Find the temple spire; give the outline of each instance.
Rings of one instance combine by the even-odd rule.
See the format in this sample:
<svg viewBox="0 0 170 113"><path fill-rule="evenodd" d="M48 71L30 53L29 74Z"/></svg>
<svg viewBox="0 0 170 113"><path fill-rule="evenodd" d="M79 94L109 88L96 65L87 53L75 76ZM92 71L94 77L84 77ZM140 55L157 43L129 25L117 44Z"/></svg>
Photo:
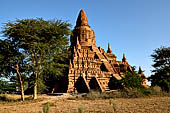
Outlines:
<svg viewBox="0 0 170 113"><path fill-rule="evenodd" d="M81 26L88 26L88 20L86 15L84 11L85 10L81 10L79 13L79 15L76 22L76 27Z"/></svg>
<svg viewBox="0 0 170 113"><path fill-rule="evenodd" d="M108 42L108 48L107 53L112 53L112 51L110 47L110 44Z"/></svg>

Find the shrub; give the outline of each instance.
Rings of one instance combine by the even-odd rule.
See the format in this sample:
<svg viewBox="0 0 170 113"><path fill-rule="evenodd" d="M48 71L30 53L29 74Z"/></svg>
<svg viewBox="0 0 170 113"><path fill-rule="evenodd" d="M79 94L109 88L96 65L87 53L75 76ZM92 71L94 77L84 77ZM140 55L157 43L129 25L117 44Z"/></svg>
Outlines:
<svg viewBox="0 0 170 113"><path fill-rule="evenodd" d="M170 93L167 92L163 90L162 89L161 87L156 85L157 86L151 87L150 91L151 89L151 95L160 96L170 96Z"/></svg>
<svg viewBox="0 0 170 113"><path fill-rule="evenodd" d="M88 93L82 97L80 98L83 99L90 100L101 99L105 99L116 98L120 98L121 96L121 92L117 92L119 91L110 93L104 92L101 93L101 92L92 91Z"/></svg>
<svg viewBox="0 0 170 113"><path fill-rule="evenodd" d="M137 90L145 96L149 96L151 93L151 89L147 88L144 88L144 87Z"/></svg>
<svg viewBox="0 0 170 113"><path fill-rule="evenodd" d="M43 108L43 112L45 113L49 113L50 105L50 103L48 102L44 104Z"/></svg>
<svg viewBox="0 0 170 113"><path fill-rule="evenodd" d="M112 105L113 108L116 113L117 110L117 104L111 99L109 99L109 104Z"/></svg>
<svg viewBox="0 0 170 113"><path fill-rule="evenodd" d="M170 82L167 81L169 80L161 80L160 83L160 87L161 87L163 91L170 92Z"/></svg>
<svg viewBox="0 0 170 113"><path fill-rule="evenodd" d="M144 93L143 95L138 89L126 89L125 91L125 89L121 91L121 97L124 98L135 98L144 97Z"/></svg>
<svg viewBox="0 0 170 113"><path fill-rule="evenodd" d="M84 96L85 99L94 100L101 97L101 93L96 91L91 91Z"/></svg>
<svg viewBox="0 0 170 113"><path fill-rule="evenodd" d="M79 105L78 109L78 113L83 113L83 109L82 105Z"/></svg>
<svg viewBox="0 0 170 113"><path fill-rule="evenodd" d="M140 77L136 72L126 72L125 75L125 77L121 80L124 86L124 87L129 88L137 88L138 89L144 87L142 86L143 78L144 77Z"/></svg>
<svg viewBox="0 0 170 113"><path fill-rule="evenodd" d="M151 90L151 94L154 95L160 95L162 91L161 88L162 87L160 87L156 85L157 86L152 87Z"/></svg>

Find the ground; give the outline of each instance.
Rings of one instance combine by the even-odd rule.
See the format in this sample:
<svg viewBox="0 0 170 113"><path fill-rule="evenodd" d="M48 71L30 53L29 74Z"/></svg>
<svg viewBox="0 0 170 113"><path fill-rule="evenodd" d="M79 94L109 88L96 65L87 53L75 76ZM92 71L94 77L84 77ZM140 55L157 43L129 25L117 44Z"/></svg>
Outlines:
<svg viewBox="0 0 170 113"><path fill-rule="evenodd" d="M47 98L39 99L35 101L15 102L9 102L11 103L4 102L0 102L0 113L43 113L43 107L45 103L49 102L50 104L50 108L49 112L52 113L78 113L78 109L83 111L83 113L115 113L113 112L122 113L170 113L170 97L155 97L137 98L133 98L129 99L121 98L112 99L112 103L114 103L115 106L114 107L112 106L113 104L110 104L110 99L87 100L70 100L66 98L57 98L53 96L52 98ZM115 107L115 111L114 109Z"/></svg>

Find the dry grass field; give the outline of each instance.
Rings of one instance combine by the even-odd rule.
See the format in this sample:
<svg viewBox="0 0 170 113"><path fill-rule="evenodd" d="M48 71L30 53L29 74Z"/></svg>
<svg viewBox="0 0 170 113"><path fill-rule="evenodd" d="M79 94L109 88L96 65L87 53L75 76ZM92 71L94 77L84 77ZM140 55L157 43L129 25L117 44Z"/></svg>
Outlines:
<svg viewBox="0 0 170 113"><path fill-rule="evenodd" d="M46 103L49 103L50 105L49 109L49 113L78 113L81 111L84 113L112 113L116 112L117 113L170 113L170 97L157 97L137 98L132 98L128 99L124 98L116 98L111 100L109 99L86 100L70 100L66 98L60 98L52 97L54 98L49 98L45 96L39 96L40 99L34 101L32 100L27 101L23 102L4 102L0 101L0 113L43 113L43 108ZM18 98L20 97L16 97L14 98Z"/></svg>

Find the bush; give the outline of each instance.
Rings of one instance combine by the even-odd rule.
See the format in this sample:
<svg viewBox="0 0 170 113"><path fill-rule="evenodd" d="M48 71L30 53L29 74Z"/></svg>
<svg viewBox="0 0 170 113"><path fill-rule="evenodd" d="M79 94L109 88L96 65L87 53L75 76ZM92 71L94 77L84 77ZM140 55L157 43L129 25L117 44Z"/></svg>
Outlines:
<svg viewBox="0 0 170 113"><path fill-rule="evenodd" d="M136 98L148 96L150 94L150 90L144 89L138 90L140 89L122 89L124 90L119 90L121 91L106 93L108 92L99 93L101 92L92 91L88 93L87 94L82 96L78 96L75 98L76 97L69 98L67 99L72 100L92 100L101 99L105 99L120 98Z"/></svg>
<svg viewBox="0 0 170 113"><path fill-rule="evenodd" d="M125 89L121 91L121 97L124 98L135 98L144 97L144 93L143 95L138 89L126 89L125 91Z"/></svg>
<svg viewBox="0 0 170 113"><path fill-rule="evenodd" d="M161 87L163 91L170 92L170 82L167 81L169 80L161 80L160 83L160 87Z"/></svg>
<svg viewBox="0 0 170 113"><path fill-rule="evenodd" d="M81 105L79 105L78 109L78 113L83 113L83 106Z"/></svg>
<svg viewBox="0 0 170 113"><path fill-rule="evenodd" d="M50 105L50 103L48 102L44 104L43 109L43 113L49 113Z"/></svg>
<svg viewBox="0 0 170 113"><path fill-rule="evenodd" d="M92 91L88 93L82 97L80 98L82 99L89 100L102 99L106 99L117 98L121 98L122 96L121 92L117 91L118 92L110 92L112 93L102 92L103 93L100 92Z"/></svg>
<svg viewBox="0 0 170 113"><path fill-rule="evenodd" d="M141 88L137 90L139 91L145 96L149 96L151 93L151 89L145 88Z"/></svg>
<svg viewBox="0 0 170 113"><path fill-rule="evenodd" d="M125 77L121 80L124 86L124 87L129 88L135 88L133 89L137 88L138 89L144 87L142 86L143 78L144 77L140 77L136 72L126 72L125 75Z"/></svg>
<svg viewBox="0 0 170 113"><path fill-rule="evenodd" d="M90 91L90 92L82 96L71 97L67 99L70 100L88 100L103 99L117 98L121 97L121 93L119 92L109 93L103 92L103 93L95 91Z"/></svg>
<svg viewBox="0 0 170 113"><path fill-rule="evenodd" d="M117 111L117 105L111 98L109 101L110 106L111 104L115 112Z"/></svg>
<svg viewBox="0 0 170 113"><path fill-rule="evenodd" d="M84 98L87 99L93 100L101 97L101 93L96 91L91 91L85 95Z"/></svg>
<svg viewBox="0 0 170 113"><path fill-rule="evenodd" d="M162 89L161 87L156 85L157 86L151 87L150 91L151 89L151 95L158 96L170 96L170 93L167 92L163 90Z"/></svg>
<svg viewBox="0 0 170 113"><path fill-rule="evenodd" d="M156 85L157 86L151 87L151 94L154 95L159 95L163 92L162 91L161 87L160 87Z"/></svg>

